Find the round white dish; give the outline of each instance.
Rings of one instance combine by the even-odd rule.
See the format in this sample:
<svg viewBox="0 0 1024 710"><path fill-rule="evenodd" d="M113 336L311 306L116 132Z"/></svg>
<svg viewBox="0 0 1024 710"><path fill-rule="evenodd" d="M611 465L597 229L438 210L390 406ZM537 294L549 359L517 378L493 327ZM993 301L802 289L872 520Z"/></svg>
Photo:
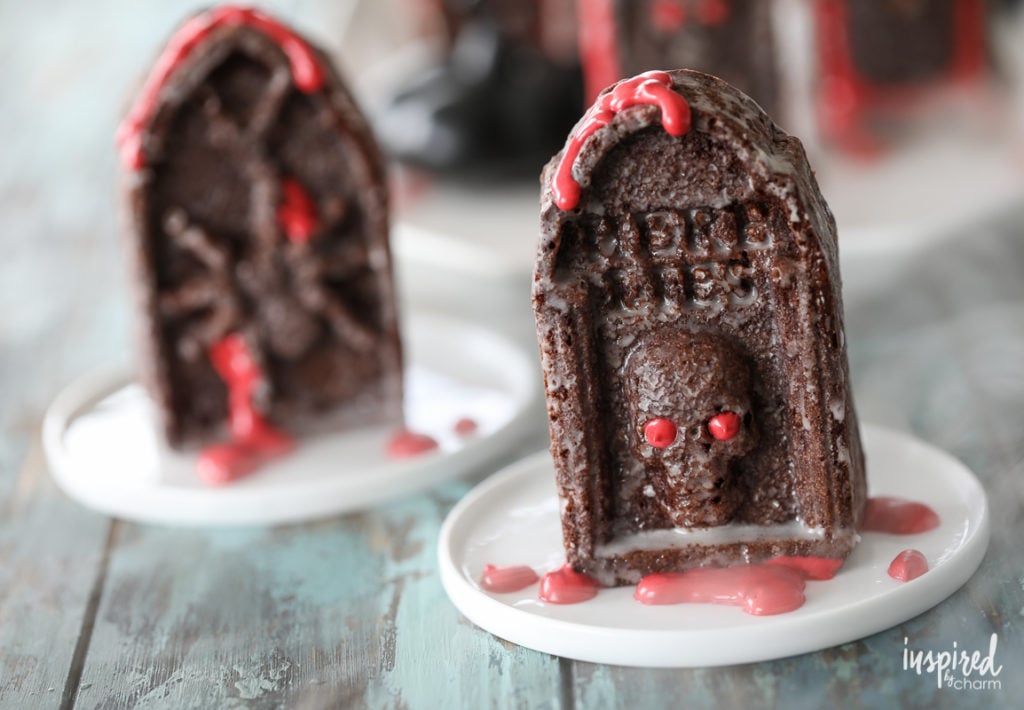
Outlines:
<svg viewBox="0 0 1024 710"><path fill-rule="evenodd" d="M406 418L409 429L431 435L440 443L439 449L409 459L388 459L384 448L395 429L382 427L353 430L301 439L296 451L227 486L212 488L201 483L194 474L195 454L170 451L158 433L155 407L142 388L127 375L91 375L69 386L50 406L43 425L44 448L55 480L70 497L101 512L127 520L178 525L230 525L298 522L367 507L477 469L511 451L544 423L539 372L529 352L494 333L469 323L433 314L409 313L404 332L406 371ZM458 436L452 426L464 416L477 422L477 431L469 436Z"/></svg>
<svg viewBox="0 0 1024 710"><path fill-rule="evenodd" d="M944 452L903 433L869 425L862 429L869 468L869 494L901 497L928 503L941 517L941 526L923 534L904 536L867 533L832 581L807 581L805 605L795 611L774 616L750 616L739 608L700 604L646 606L633 599L634 586L601 590L595 598L578 604L558 605L539 601L537 583L519 592L500 594L485 592L478 583L485 565L533 567L539 576L564 564L552 462L547 451L531 456L480 484L449 513L439 538L439 560L442 583L453 604L472 622L503 639L537 650L587 662L650 667L701 667L761 661L809 652L861 638L901 623L938 604L965 583L982 561L990 535L986 496L978 480L963 464ZM887 576L888 565L899 552L910 547L922 551L932 569L915 580L903 584Z"/></svg>

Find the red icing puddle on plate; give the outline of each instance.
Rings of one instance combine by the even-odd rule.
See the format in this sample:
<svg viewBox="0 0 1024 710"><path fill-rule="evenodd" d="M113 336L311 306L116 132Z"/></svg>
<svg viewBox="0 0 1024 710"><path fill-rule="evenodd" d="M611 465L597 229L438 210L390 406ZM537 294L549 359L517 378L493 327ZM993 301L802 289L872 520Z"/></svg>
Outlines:
<svg viewBox="0 0 1024 710"><path fill-rule="evenodd" d="M792 611L801 607L806 599L803 593L806 582L805 577L798 567L784 564L742 565L724 568L700 568L679 572L647 575L637 586L634 597L642 603L650 605L664 605L686 603L707 603L740 606L746 613L754 615L772 615Z"/></svg>
<svg viewBox="0 0 1024 710"><path fill-rule="evenodd" d="M468 436L475 433L479 427L478 423L473 419L469 417L463 417L456 421L453 427L454 432L460 436Z"/></svg>
<svg viewBox="0 0 1024 710"><path fill-rule="evenodd" d="M713 603L740 606L749 614L768 615L782 613L799 608L806 601L803 592L807 580L830 580L842 564L843 560L816 558L781 557L764 564L735 566L726 568L701 568L680 572L654 574L644 577L635 589L634 598L641 603L652 605L666 605L684 603ZM591 577L576 571L567 563L541 577L538 597L543 601L554 604L576 604L594 598L603 587ZM500 567L486 565L480 583L481 588L494 593L504 593L522 590L536 582L538 577L532 568L525 566Z"/></svg>
<svg viewBox="0 0 1024 710"><path fill-rule="evenodd" d="M804 592L807 581L824 581L833 579L845 560L813 557L778 557L761 564L746 564L720 568L710 567L647 575L635 586L634 599L647 605L669 605L685 603L705 603L738 606L750 615L775 615L801 608L806 600ZM868 500L865 511L864 531L904 535L919 534L936 528L940 522L936 512L924 503L889 497L875 497ZM575 604L595 598L602 586L589 575L578 573L567 563L560 568L548 573L540 580L539 599L554 604ZM487 564L481 585L485 590L500 593L524 589L536 581L536 575L530 567L512 567L501 569ZM928 572L928 562L920 551L909 549L898 554L889 567L889 575L900 581L908 581Z"/></svg>
<svg viewBox="0 0 1024 710"><path fill-rule="evenodd" d="M388 442L386 448L387 456L393 459L403 459L421 455L438 448L438 442L428 435L407 430L403 430L394 435Z"/></svg>
<svg viewBox="0 0 1024 710"><path fill-rule="evenodd" d="M526 566L497 567L489 564L485 566L479 585L485 590L494 593L507 593L519 591L537 582L539 577L533 568Z"/></svg>
<svg viewBox="0 0 1024 710"><path fill-rule="evenodd" d="M930 569L926 558L920 551L913 549L908 549L899 553L892 561L888 569L889 576L898 581L907 582L923 575Z"/></svg>
<svg viewBox="0 0 1024 710"><path fill-rule="evenodd" d="M539 598L543 601L555 604L570 604L579 603L594 598L602 587L596 580L587 575L576 572L568 562L559 569L546 574L541 581Z"/></svg>
<svg viewBox="0 0 1024 710"><path fill-rule="evenodd" d="M864 518L863 530L867 532L877 532L900 535L918 534L937 528L941 520L935 511L923 503L892 497L871 497L867 502Z"/></svg>

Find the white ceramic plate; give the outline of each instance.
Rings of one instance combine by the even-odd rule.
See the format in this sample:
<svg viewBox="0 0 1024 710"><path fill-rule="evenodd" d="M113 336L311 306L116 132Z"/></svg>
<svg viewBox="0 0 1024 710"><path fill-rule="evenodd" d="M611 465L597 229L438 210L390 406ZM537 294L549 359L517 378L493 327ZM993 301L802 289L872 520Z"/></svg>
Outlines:
<svg viewBox="0 0 1024 710"><path fill-rule="evenodd" d="M65 390L51 405L44 422L44 446L53 475L65 492L80 503L113 516L136 521L184 525L274 524L319 518L376 504L482 467L488 461L507 454L545 423L538 370L530 353L486 329L439 315L410 313L405 326L406 388L406 417L410 429L431 435L440 442L440 449L411 459L393 460L385 455L385 444L394 431L387 428L369 428L304 439L292 455L269 464L248 477L218 489L202 485L194 474L195 456L169 451L157 433L155 407L142 388L126 375L88 377ZM477 433L460 438L452 425L464 416L477 421Z"/></svg>
<svg viewBox="0 0 1024 710"><path fill-rule="evenodd" d="M980 564L989 540L989 519L984 491L972 473L948 454L907 435L869 425L863 431L869 470L869 494L898 496L927 503L941 516L941 526L924 534L906 536L867 533L832 581L807 581L805 605L796 611L774 616L752 616L735 607L695 604L648 607L633 600L633 587L605 589L589 601L571 605L548 604L537 600L538 583L518 593L494 594L483 591L478 583L485 565L530 565L541 575L564 564L552 462L547 452L538 453L480 484L449 513L438 540L442 585L457 608L474 623L502 638L532 649L588 662L651 667L695 667L756 662L808 652L858 639L901 623L938 604L966 582ZM901 584L887 575L891 560L907 547L923 551L932 569L915 580Z"/></svg>

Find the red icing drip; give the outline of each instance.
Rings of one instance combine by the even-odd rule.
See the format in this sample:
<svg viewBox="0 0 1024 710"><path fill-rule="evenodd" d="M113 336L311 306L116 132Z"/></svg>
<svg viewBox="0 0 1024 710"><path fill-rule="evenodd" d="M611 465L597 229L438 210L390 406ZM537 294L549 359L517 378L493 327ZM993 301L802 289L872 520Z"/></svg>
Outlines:
<svg viewBox="0 0 1024 710"><path fill-rule="evenodd" d="M816 4L817 39L821 81L818 99L818 110L823 132L852 153L871 156L879 151L879 144L868 135L863 123L864 114L870 106L884 104L905 104L933 84L946 82L970 83L982 76L986 68L985 0L957 0L955 8L953 58L945 76L937 82L927 82L919 86L887 86L874 84L859 72L853 62L846 0L819 0Z"/></svg>
<svg viewBox="0 0 1024 710"><path fill-rule="evenodd" d="M565 149L556 170L552 186L557 206L564 211L577 207L582 189L572 175L572 167L586 141L601 128L609 124L616 114L629 107L640 105L656 105L661 111L661 123L666 132L674 136L682 136L690 130L691 114L689 105L681 95L672 90L672 79L668 73L660 71L650 71L622 81L600 96L584 116Z"/></svg>
<svg viewBox="0 0 1024 710"><path fill-rule="evenodd" d="M889 576L901 582L907 582L923 575L930 569L926 558L920 551L913 549L908 549L899 553L892 561L888 569Z"/></svg>
<svg viewBox="0 0 1024 710"><path fill-rule="evenodd" d="M805 579L801 571L783 564L771 565L742 565L725 568L701 568L675 573L652 574L643 578L636 588L634 596L640 602L651 605L660 605L686 603L708 603L739 606L750 615L773 615L795 610L804 604Z"/></svg>
<svg viewBox="0 0 1024 710"><path fill-rule="evenodd" d="M259 10L225 5L200 14L187 21L172 37L144 83L139 98L118 129L117 142L123 163L128 170L140 170L145 164L142 142L142 132L153 116L161 90L172 74L207 37L219 27L245 25L260 31L280 46L289 61L294 84L304 93L313 93L323 87L324 72L315 53L301 37Z"/></svg>
<svg viewBox="0 0 1024 710"><path fill-rule="evenodd" d="M210 361L227 388L228 400L228 421L232 442L207 447L202 451L197 462L197 473L201 480L212 485L224 484L251 473L267 461L285 455L294 449L294 440L288 435L272 427L253 406L253 392L263 377L259 367L241 335L230 334L213 345L209 352Z"/></svg>
<svg viewBox="0 0 1024 710"><path fill-rule="evenodd" d="M832 579L843 564L844 559L836 559L812 557L778 557L770 560L765 564L784 566L800 572L806 580L822 581Z"/></svg>
<svg viewBox="0 0 1024 710"><path fill-rule="evenodd" d="M281 201L277 208L276 215L278 223L290 241L296 244L306 244L319 228L319 222L316 203L298 180L289 177L282 180L281 187Z"/></svg>
<svg viewBox="0 0 1024 710"><path fill-rule="evenodd" d="M677 428L673 422L664 418L657 418L647 422L644 427L644 435L647 442L652 446L656 448L665 448L671 445L675 440L677 436Z"/></svg>
<svg viewBox="0 0 1024 710"><path fill-rule="evenodd" d="M586 601L596 596L601 587L595 580L587 575L575 572L570 564L566 563L562 568L548 573L542 578L540 586L539 597L543 601L555 604L572 604Z"/></svg>
<svg viewBox="0 0 1024 710"><path fill-rule="evenodd" d="M479 427L478 423L473 419L468 417L461 418L454 424L453 429L455 433L461 436L467 436L476 432Z"/></svg>
<svg viewBox="0 0 1024 710"><path fill-rule="evenodd" d="M666 34L670 34L682 28L686 23L687 16L682 0L655 0L650 7L650 22L655 29Z"/></svg>
<svg viewBox="0 0 1024 710"><path fill-rule="evenodd" d="M904 535L923 533L939 526L940 519L936 512L925 504L892 497L872 497L867 501L863 526L864 531Z"/></svg>
<svg viewBox="0 0 1024 710"><path fill-rule="evenodd" d="M386 447L387 455L393 459L399 459L408 458L420 455L438 448L438 442L433 438L427 435L406 430L403 430L391 438Z"/></svg>
<svg viewBox="0 0 1024 710"><path fill-rule="evenodd" d="M727 0L701 0L697 9L697 18L700 23L707 26L718 26L725 23L729 19L730 13L730 8Z"/></svg>
<svg viewBox="0 0 1024 710"><path fill-rule="evenodd" d="M490 565L486 565L479 584L484 590L494 593L507 593L519 591L537 582L539 578L535 571L527 566L515 566L500 568Z"/></svg>
<svg viewBox="0 0 1024 710"><path fill-rule="evenodd" d="M742 420L738 415L732 412L723 412L709 419L707 426L709 432L714 439L721 441L731 440L739 431Z"/></svg>
<svg viewBox="0 0 1024 710"><path fill-rule="evenodd" d="M619 60L614 4L615 0L577 0L577 8L579 28L579 48L585 83L585 95L587 103L595 101L602 90L621 78L620 58Z"/></svg>

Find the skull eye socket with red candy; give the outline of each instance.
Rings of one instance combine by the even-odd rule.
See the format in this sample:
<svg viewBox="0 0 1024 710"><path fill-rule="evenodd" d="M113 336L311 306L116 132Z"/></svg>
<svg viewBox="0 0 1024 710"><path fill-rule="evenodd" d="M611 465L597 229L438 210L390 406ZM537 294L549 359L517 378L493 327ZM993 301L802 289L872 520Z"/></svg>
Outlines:
<svg viewBox="0 0 1024 710"><path fill-rule="evenodd" d="M647 442L652 446L656 448L666 448L674 442L677 436L677 427L672 421L664 418L655 418L647 422L644 426L644 436Z"/></svg>
<svg viewBox="0 0 1024 710"><path fill-rule="evenodd" d="M707 423L707 429L710 435L715 439L719 441L728 441L735 437L739 431L742 423L740 416L733 412L726 411L711 417Z"/></svg>

